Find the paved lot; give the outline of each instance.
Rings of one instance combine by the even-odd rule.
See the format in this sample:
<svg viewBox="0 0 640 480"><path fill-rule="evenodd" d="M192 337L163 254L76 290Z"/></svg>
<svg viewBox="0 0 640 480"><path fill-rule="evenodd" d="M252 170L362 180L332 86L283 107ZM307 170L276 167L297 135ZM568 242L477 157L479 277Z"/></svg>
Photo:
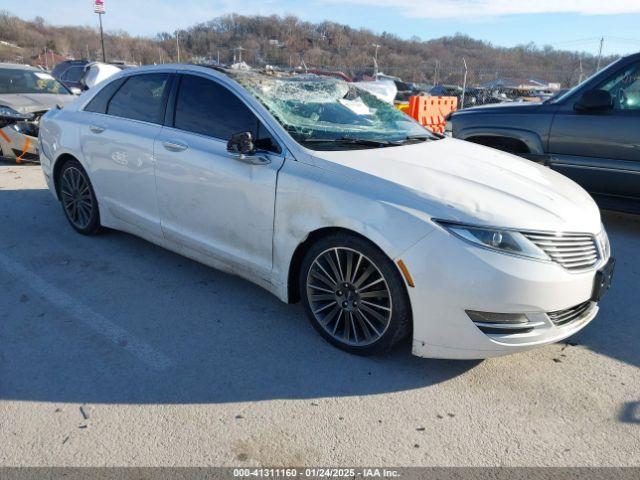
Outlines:
<svg viewBox="0 0 640 480"><path fill-rule="evenodd" d="M45 187L38 167L0 164L0 465L396 465L640 465L640 217L606 214L605 219L619 263L614 287L602 304L601 316L568 343L556 344L529 353L481 362L439 361L411 357L408 343L382 358L357 358L328 346L309 326L299 305L288 306L252 284L203 266L128 235L114 232L90 239L74 233Z"/></svg>

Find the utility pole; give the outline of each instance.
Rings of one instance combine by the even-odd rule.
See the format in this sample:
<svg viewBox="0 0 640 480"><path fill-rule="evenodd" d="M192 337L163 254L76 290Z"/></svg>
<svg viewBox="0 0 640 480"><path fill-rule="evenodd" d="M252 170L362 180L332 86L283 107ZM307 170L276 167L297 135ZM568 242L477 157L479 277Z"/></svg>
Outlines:
<svg viewBox="0 0 640 480"><path fill-rule="evenodd" d="M462 91L461 100L461 109L464 109L465 99L467 80L468 69L467 65L466 60L463 56L464 70L464 74Z"/></svg>
<svg viewBox="0 0 640 480"><path fill-rule="evenodd" d="M584 74L583 73L583 69L582 56L580 56L579 63L579 67L580 73L579 77L578 84L582 83Z"/></svg>
<svg viewBox="0 0 640 480"><path fill-rule="evenodd" d="M106 63L106 55L105 50L103 28L102 19L102 15L106 13L104 2L104 0L94 0L94 13L98 14L99 18L100 35L101 39L102 56L102 60Z"/></svg>
<svg viewBox="0 0 640 480"><path fill-rule="evenodd" d="M378 69L378 51L381 46L380 44L375 44L375 43L371 45L374 47L375 47L374 60L374 75L376 78L379 72Z"/></svg>
<svg viewBox="0 0 640 480"><path fill-rule="evenodd" d="M247 50L242 47L243 46L239 46L235 48L234 47L234 52L238 51L237 63L242 63L242 51ZM235 58L235 53L234 56Z"/></svg>
<svg viewBox="0 0 640 480"><path fill-rule="evenodd" d="M177 50L177 62L180 63L180 50L179 37L179 33L177 30L175 31Z"/></svg>
<svg viewBox="0 0 640 480"><path fill-rule="evenodd" d="M604 37L601 37L600 42L598 57L597 62L596 71L597 73L600 69L601 60L603 48L604 41Z"/></svg>

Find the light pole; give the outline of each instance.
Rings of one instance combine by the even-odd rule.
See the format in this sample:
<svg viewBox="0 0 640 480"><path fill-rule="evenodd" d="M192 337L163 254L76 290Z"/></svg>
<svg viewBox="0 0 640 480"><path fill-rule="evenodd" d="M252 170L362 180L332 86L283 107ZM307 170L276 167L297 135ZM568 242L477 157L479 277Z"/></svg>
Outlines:
<svg viewBox="0 0 640 480"><path fill-rule="evenodd" d="M98 13L99 17L100 31L101 38L102 58L104 63L106 63L106 57L104 41L102 18L103 13Z"/></svg>
<svg viewBox="0 0 640 480"><path fill-rule="evenodd" d="M94 11L99 17L99 22L101 42L102 54L102 59L106 64L106 57L103 32L102 15L106 13L104 2L104 0L94 0Z"/></svg>

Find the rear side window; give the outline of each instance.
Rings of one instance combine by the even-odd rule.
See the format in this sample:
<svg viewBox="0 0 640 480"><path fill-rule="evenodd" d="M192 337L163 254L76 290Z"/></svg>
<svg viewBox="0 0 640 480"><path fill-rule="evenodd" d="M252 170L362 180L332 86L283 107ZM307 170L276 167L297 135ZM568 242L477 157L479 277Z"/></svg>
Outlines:
<svg viewBox="0 0 640 480"><path fill-rule="evenodd" d="M174 127L183 130L213 137L220 139L227 140L235 133L250 132L255 140L256 148L280 153L279 147L267 130L261 124L258 119L239 97L225 87L213 81L198 76L184 75L181 80L175 108Z"/></svg>
<svg viewBox="0 0 640 480"><path fill-rule="evenodd" d="M111 99L108 104L106 113L110 115L153 123L162 123L162 118L164 114L165 96L166 85L168 81L169 75L165 73L156 73L152 74L142 74L129 77Z"/></svg>
<svg viewBox="0 0 640 480"><path fill-rule="evenodd" d="M97 93L92 100L88 103L84 109L86 111L105 114L106 113L108 104L111 98L124 82L126 78L121 78L108 84Z"/></svg>

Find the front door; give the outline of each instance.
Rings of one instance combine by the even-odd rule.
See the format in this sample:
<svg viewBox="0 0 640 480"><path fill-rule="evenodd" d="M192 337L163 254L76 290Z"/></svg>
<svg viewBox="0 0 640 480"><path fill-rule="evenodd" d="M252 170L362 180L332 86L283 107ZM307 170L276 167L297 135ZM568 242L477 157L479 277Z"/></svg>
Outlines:
<svg viewBox="0 0 640 480"><path fill-rule="evenodd" d="M177 86L174 116L162 130L155 143L157 189L162 229L166 238L227 262L242 266L264 276L271 270L273 226L277 173L283 162L278 146L255 115L238 96L215 80L194 74L182 75ZM226 144L232 134L250 131L263 150L260 154L270 163L254 165L242 161L227 151Z"/></svg>
<svg viewBox="0 0 640 480"><path fill-rule="evenodd" d="M563 106L558 112L552 124L549 146L551 167L570 177L596 196L626 199L640 199L640 63L636 62L617 71L595 88L608 91L613 96L614 104L612 109L601 111L578 111L574 109L575 101Z"/></svg>

